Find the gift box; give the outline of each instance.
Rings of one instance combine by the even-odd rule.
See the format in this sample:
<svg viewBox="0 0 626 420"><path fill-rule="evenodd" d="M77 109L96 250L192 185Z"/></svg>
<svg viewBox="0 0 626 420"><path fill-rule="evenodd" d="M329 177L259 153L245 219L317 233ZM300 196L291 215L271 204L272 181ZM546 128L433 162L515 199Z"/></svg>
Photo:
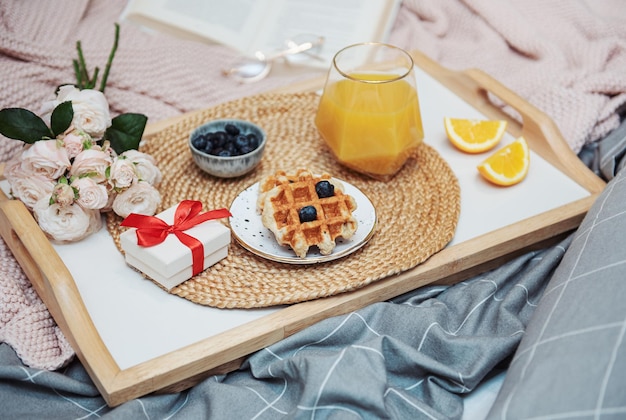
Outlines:
<svg viewBox="0 0 626 420"><path fill-rule="evenodd" d="M216 219L230 214L224 209L216 210L217 217L205 221L207 213L199 214L197 205L201 206L200 202L183 201L177 206L172 207L155 216L131 215L122 222L122 226L132 227L120 235L120 241L127 264L137 269L164 287L168 291L227 257L230 240L230 230ZM196 208L193 215L188 215L190 206ZM147 241L142 235L147 236Z"/></svg>

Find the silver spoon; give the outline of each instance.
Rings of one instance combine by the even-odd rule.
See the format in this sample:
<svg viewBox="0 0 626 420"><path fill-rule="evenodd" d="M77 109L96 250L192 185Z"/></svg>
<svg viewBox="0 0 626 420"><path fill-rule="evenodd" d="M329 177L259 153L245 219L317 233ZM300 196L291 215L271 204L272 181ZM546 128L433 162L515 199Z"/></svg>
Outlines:
<svg viewBox="0 0 626 420"><path fill-rule="evenodd" d="M253 56L242 56L235 60L229 69L223 69L223 74L245 83L254 82L265 78L269 73L272 67L273 62L281 58L307 52L308 56L318 59L322 58L310 52L314 49L321 46L324 41L324 37L319 37L315 40L298 43L290 39L286 43L288 48L277 52L271 55L267 55L261 51L255 52Z"/></svg>

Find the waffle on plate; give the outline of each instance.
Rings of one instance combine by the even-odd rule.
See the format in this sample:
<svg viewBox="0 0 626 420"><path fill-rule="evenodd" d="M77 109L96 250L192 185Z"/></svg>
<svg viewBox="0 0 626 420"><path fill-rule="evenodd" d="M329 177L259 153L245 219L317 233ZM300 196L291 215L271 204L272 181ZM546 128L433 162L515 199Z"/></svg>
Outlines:
<svg viewBox="0 0 626 420"><path fill-rule="evenodd" d="M316 176L307 170L302 169L293 174L280 171L261 181L259 188L258 207L261 212L263 225L272 231L277 241L282 245L289 245L299 257L305 258L310 247L317 246L321 254L330 255L335 247L335 241L339 236L348 239L354 235L358 225L352 213L356 208L356 203L353 197L344 193L343 185L328 174Z"/></svg>

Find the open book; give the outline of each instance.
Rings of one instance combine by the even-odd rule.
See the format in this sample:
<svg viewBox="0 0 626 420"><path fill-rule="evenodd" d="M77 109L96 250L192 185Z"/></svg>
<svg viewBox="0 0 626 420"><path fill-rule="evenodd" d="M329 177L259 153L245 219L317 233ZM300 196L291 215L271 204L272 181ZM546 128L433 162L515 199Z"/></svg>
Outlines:
<svg viewBox="0 0 626 420"><path fill-rule="evenodd" d="M224 44L251 56L257 51L269 53L285 48L286 41L302 35L310 35L324 38L324 42L317 54L322 60L309 60L322 66L328 66L336 52L346 46L354 43L385 40L396 16L401 0L192 0L130 0L122 17L146 27L188 38Z"/></svg>

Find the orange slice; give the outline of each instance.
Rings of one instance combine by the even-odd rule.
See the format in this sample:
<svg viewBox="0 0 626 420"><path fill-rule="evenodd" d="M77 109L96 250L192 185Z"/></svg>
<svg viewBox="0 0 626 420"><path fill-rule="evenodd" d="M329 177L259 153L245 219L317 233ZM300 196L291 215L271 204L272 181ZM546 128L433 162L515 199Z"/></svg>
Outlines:
<svg viewBox="0 0 626 420"><path fill-rule="evenodd" d="M524 137L519 137L518 139L497 151L477 166L479 173L487 180L497 185L504 186L508 186L516 184L522 181L526 176L529 168L530 160L530 155L528 146Z"/></svg>
<svg viewBox="0 0 626 420"><path fill-rule="evenodd" d="M449 139L453 145L462 151L469 153L479 153L487 151L496 146L502 138L507 128L507 121L503 120L489 120L467 119L444 117L444 123L446 132Z"/></svg>

